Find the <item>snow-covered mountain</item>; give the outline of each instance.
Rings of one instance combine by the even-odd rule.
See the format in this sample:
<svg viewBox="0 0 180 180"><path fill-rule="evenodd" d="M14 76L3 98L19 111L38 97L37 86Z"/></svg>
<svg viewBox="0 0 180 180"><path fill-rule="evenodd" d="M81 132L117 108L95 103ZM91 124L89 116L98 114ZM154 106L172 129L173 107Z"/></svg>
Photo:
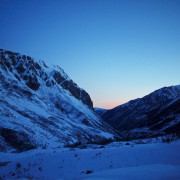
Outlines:
<svg viewBox="0 0 180 180"><path fill-rule="evenodd" d="M35 60L28 56L1 49L0 52L0 149L4 150L13 148L22 151L38 147L48 148L49 147L55 147L79 143L99 143L110 139L114 139L117 135L113 128L103 121L96 114L93 109L93 104L88 93L84 90L78 87L59 66L50 67L41 60Z"/></svg>
<svg viewBox="0 0 180 180"><path fill-rule="evenodd" d="M139 138L145 137L156 136L167 133L176 133L176 134L180 132L180 85L175 86L165 87L155 91L148 95L142 98L137 99L130 101L127 103L119 106L113 109L106 111L101 117L112 126L118 130L123 131L126 138Z"/></svg>

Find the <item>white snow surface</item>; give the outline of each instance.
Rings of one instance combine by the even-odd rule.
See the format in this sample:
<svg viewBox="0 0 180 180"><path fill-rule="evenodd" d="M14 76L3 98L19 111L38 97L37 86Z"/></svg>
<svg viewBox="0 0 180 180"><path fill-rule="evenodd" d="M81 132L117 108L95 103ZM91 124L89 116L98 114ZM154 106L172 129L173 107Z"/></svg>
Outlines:
<svg viewBox="0 0 180 180"><path fill-rule="evenodd" d="M138 166L132 167L118 168L110 170L105 171L101 171L93 174L86 178L84 179L89 180L132 180L136 179L139 180L179 180L180 176L180 165L174 165L158 164L154 164L152 165Z"/></svg>
<svg viewBox="0 0 180 180"><path fill-rule="evenodd" d="M137 144L128 141L129 145L125 142L116 143L116 147L110 145L102 147L95 145L85 149L63 148L41 150L39 149L21 153L0 153L0 172L1 178L8 179L20 178L23 179L43 179L48 180L52 179L75 180L95 179L102 180L102 179L109 180L137 180L169 180L173 179L177 180L180 179L180 141L176 141L168 144L163 143L141 144Z"/></svg>

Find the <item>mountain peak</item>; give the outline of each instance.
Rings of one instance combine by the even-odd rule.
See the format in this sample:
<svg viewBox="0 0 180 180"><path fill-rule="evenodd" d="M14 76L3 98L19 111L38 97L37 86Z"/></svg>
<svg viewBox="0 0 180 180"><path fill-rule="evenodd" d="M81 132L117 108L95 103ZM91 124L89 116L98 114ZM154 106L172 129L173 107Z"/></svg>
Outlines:
<svg viewBox="0 0 180 180"><path fill-rule="evenodd" d="M23 55L19 54L21 53L16 53L12 52L1 49L0 50L1 61L0 61L2 69L7 72L11 73L11 75L15 77L18 81L25 83L29 88L35 91L39 89L42 84L44 84L48 87L51 87L56 86L59 88L61 87L68 91L75 97L79 100L80 100L91 108L93 108L93 104L91 99L87 92L85 91L81 88L79 88L77 84L72 81L64 71L63 69L58 66L50 67L46 65L44 61L36 60L29 56Z"/></svg>

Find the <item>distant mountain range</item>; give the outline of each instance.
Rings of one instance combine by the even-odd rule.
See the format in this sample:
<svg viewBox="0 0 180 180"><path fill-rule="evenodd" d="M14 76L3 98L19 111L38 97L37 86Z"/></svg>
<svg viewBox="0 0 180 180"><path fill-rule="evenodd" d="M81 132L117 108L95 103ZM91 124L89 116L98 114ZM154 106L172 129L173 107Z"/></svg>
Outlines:
<svg viewBox="0 0 180 180"><path fill-rule="evenodd" d="M108 123L123 134L125 139L131 139L140 138L151 137L168 134L180 134L180 85L175 86L165 87L155 91L146 96L142 98L136 99L122 105L116 107L110 110L96 110L99 115L101 116L104 121Z"/></svg>
<svg viewBox="0 0 180 180"><path fill-rule="evenodd" d="M93 104L91 99L87 92L81 88L69 78L67 74L59 66L49 67L44 61L38 60L34 60L32 57L13 52L0 49L0 150L4 151L13 149L20 151L41 147L43 148L73 145L75 144L92 143L100 143L105 141L112 140L119 137L114 129L100 118L95 112L93 108Z"/></svg>
<svg viewBox="0 0 180 180"><path fill-rule="evenodd" d="M99 116L102 116L106 111L107 113L107 109L101 108L94 108L96 112Z"/></svg>

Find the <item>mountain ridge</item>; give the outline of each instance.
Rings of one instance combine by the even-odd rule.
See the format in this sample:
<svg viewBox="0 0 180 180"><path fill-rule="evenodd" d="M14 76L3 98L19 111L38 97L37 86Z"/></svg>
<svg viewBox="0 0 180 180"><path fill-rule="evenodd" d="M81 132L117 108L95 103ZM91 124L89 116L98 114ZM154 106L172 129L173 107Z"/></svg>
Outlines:
<svg viewBox="0 0 180 180"><path fill-rule="evenodd" d="M131 138L142 137L146 137L158 135L161 135L165 133L178 133L178 128L180 120L179 113L180 104L179 106L180 90L180 85L176 85L178 86L174 86L164 87L159 89L147 95L142 98L135 99L128 102L122 105L116 107L110 110L108 110L101 116L104 120L104 121L108 123L116 129L120 131L126 135L124 136L131 134ZM172 113L172 119L168 121L168 115L169 117ZM172 128L170 128L174 121L175 125L174 123L174 132ZM157 127L161 121L161 128L152 128ZM168 112L165 117L165 111ZM165 130L167 129L171 129L171 131Z"/></svg>
<svg viewBox="0 0 180 180"><path fill-rule="evenodd" d="M1 55L1 65L4 70L7 70L12 71L12 65L17 67L15 67L18 73L18 74L15 74L15 76L19 81L20 79L19 75L25 80L29 79L26 83L27 87L28 86L33 90L38 90L40 84L39 84L37 79L37 75L41 76L40 77L44 76L44 81L46 81L46 85L49 87L53 85L55 82L60 85L65 89L69 90L73 96L74 96L78 99L80 99L81 97L82 102L92 108L93 104L88 93L81 88L79 88L77 84L72 81L64 71L63 69L58 66L49 67L44 61L40 60L36 60L30 56L22 55L19 53L15 53L13 52L0 49ZM32 77L33 76L27 77L27 74L29 70L33 70L33 72L36 76ZM42 69L46 69L48 71L46 72L44 71L39 74L37 74L36 68L40 70ZM9 57L7 56L12 56L10 57L12 60L12 64L9 63L11 62L8 62L6 57ZM16 58L20 61L16 65L15 59ZM49 76L50 76L51 81L47 80L48 75Z"/></svg>

